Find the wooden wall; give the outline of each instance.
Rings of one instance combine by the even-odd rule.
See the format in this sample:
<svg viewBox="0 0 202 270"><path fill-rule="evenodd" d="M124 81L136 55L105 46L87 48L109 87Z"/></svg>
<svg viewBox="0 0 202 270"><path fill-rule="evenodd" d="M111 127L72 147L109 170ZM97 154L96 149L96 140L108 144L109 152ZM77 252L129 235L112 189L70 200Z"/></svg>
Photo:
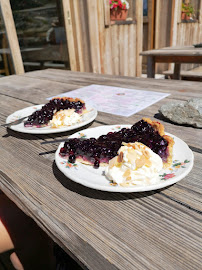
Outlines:
<svg viewBox="0 0 202 270"><path fill-rule="evenodd" d="M144 33L147 34L143 36L143 50L152 49L156 49L169 46L193 45L202 42L202 0L189 0L195 8L196 12L196 21L191 23L190 22L186 23L181 21L181 12L182 0L148 0L148 22L144 22ZM170 64L156 64L156 72L161 73L166 70L170 69L174 66ZM182 70L188 70L198 65L188 64L182 65ZM142 64L147 64L144 60Z"/></svg>
<svg viewBox="0 0 202 270"><path fill-rule="evenodd" d="M175 0L175 7L176 11L174 15L173 22L173 30L171 42L171 46L188 46L202 42L202 0L198 1L199 8L196 10L197 14L197 16L196 21L191 23L181 22L181 6L182 0ZM188 70L198 65L190 64L185 64L183 65L182 66L182 70ZM193 3L195 2L190 1ZM195 5L196 7L196 2Z"/></svg>
<svg viewBox="0 0 202 270"><path fill-rule="evenodd" d="M154 48L157 49L170 46L170 36L171 28L172 8L172 0L156 0L156 4L155 21L155 43ZM161 73L163 71L168 69L168 64L157 64L156 67L156 71L157 73Z"/></svg>
<svg viewBox="0 0 202 270"><path fill-rule="evenodd" d="M130 0L135 14L131 20L121 24L115 24L110 22L110 15L109 0L98 0L94 1L90 0L63 0L63 6L65 23L70 59L71 70L84 71L99 73L129 76L141 76L142 70L142 57L138 54L142 51L143 11L142 0Z"/></svg>

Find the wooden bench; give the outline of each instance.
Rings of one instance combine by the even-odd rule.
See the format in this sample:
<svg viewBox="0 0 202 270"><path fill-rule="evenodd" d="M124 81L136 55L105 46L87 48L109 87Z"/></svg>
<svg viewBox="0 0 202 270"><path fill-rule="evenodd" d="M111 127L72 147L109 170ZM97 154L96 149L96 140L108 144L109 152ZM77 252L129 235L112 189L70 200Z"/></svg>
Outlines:
<svg viewBox="0 0 202 270"><path fill-rule="evenodd" d="M180 73L180 79L186 80L201 81L202 81L202 66L196 68L191 70L185 71L182 70ZM166 79L173 78L173 71L171 70L167 70L169 71L164 71L163 74L164 74Z"/></svg>

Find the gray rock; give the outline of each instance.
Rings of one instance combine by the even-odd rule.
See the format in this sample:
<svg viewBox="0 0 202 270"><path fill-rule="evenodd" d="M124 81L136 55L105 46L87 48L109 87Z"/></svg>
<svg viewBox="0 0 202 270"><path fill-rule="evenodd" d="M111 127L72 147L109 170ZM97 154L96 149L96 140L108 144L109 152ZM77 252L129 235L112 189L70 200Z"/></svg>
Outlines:
<svg viewBox="0 0 202 270"><path fill-rule="evenodd" d="M202 99L198 98L194 98L187 101L176 101L170 102L164 105L160 108L159 112L163 114L163 116L167 118L173 122L180 124L186 124L191 125L195 127L202 128Z"/></svg>

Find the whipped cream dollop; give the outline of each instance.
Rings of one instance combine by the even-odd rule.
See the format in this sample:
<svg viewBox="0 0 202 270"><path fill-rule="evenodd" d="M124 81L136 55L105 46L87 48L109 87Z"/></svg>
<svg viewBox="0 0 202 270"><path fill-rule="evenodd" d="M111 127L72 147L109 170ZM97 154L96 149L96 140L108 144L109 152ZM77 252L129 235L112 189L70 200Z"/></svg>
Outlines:
<svg viewBox="0 0 202 270"><path fill-rule="evenodd" d="M74 109L68 109L66 110L61 110L55 113L52 120L50 122L51 127L53 128L57 128L65 126L71 126L73 124L77 123L81 121L81 115L77 113L76 114Z"/></svg>
<svg viewBox="0 0 202 270"><path fill-rule="evenodd" d="M105 174L109 180L121 186L133 186L135 185L140 186L144 186L158 183L160 180L159 173L163 167L163 163L161 158L149 148L143 144L138 142L133 143L124 143L121 147L118 152L118 156L115 157L109 161L109 165L106 169Z"/></svg>

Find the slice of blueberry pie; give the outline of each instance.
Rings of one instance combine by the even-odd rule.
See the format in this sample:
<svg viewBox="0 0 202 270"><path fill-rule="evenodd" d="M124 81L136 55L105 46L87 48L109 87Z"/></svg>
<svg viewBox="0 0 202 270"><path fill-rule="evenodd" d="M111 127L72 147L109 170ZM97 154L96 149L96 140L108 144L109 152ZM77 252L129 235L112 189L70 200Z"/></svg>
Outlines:
<svg viewBox="0 0 202 270"><path fill-rule="evenodd" d="M115 132L109 132L108 134L100 136L99 138L91 138L83 140L76 138L70 139L64 143L64 146L60 150L60 156L68 159L69 163L74 163L76 160L82 163L92 165L96 168L100 166L107 166L110 160L117 155L117 153L123 142L127 143L140 142L150 148L154 152L160 156L163 162L165 168L169 167L172 162L172 155L174 142L173 138L172 138L164 133L164 127L160 122L153 121L148 118L144 118L135 124L130 128L123 128L119 131Z"/></svg>
<svg viewBox="0 0 202 270"><path fill-rule="evenodd" d="M43 127L49 125L51 125L53 128L65 125L70 125L79 122L79 116L86 112L86 108L85 103L84 101L78 98L73 98L65 97L61 98L59 97L55 97L47 103L47 104L43 105L41 109L36 111L30 116L28 118L24 123L25 128L26 127Z"/></svg>

